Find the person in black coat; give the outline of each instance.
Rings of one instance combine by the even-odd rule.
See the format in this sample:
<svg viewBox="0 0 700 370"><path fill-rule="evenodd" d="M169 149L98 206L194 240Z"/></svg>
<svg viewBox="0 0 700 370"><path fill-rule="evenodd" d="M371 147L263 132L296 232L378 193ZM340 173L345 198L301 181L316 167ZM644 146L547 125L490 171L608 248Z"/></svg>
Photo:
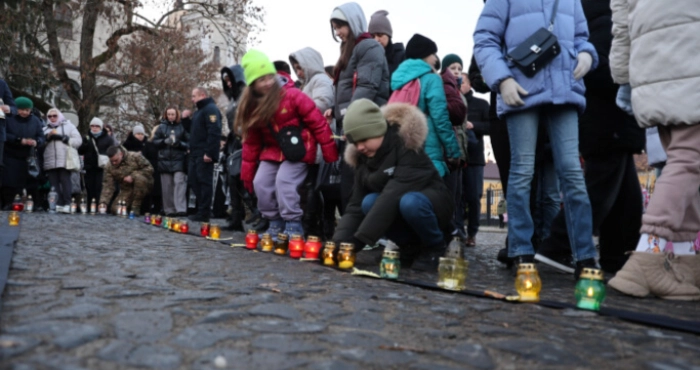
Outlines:
<svg viewBox="0 0 700 370"><path fill-rule="evenodd" d="M11 206L14 197L25 189L34 199L38 199L36 190L38 186L36 179L29 175L27 158L36 154L36 149L45 143L45 136L43 132L43 122L31 113L33 102L25 97L20 97L15 100L17 111L17 115L8 115L6 121L5 143L3 158L5 167L2 173L2 203L4 210Z"/></svg>
<svg viewBox="0 0 700 370"><path fill-rule="evenodd" d="M378 41L384 48L390 74L392 74L405 59L405 48L403 43L393 43L392 39L393 35L393 30L390 22L387 17L389 13L384 10L379 10L372 15L368 27L368 31L376 41Z"/></svg>
<svg viewBox="0 0 700 370"><path fill-rule="evenodd" d="M481 201L483 189L485 158L484 151L484 136L489 134L489 114L490 106L487 101L474 96L468 73L463 73L460 91L467 101L468 119L467 127L470 140L467 148L468 156L467 166L463 171L462 184L463 188L462 197L462 208L467 207L467 246L475 246L477 233L479 228L481 211Z"/></svg>
<svg viewBox="0 0 700 370"><path fill-rule="evenodd" d="M205 222L209 221L213 196L213 182L214 164L219 161L220 141L222 128L221 123L221 114L213 99L209 95L206 89L198 87L192 90L192 101L197 105L197 110L193 116L190 134L190 153L188 167L188 181L196 196L198 209L197 214L190 217L191 221Z"/></svg>
<svg viewBox="0 0 700 370"><path fill-rule="evenodd" d="M589 41L595 46L600 58L598 67L585 76L587 108L579 121L579 148L585 162L585 178L592 209L594 235L599 235L601 267L607 272L617 272L627 260L626 252L634 250L638 242L643 210L641 188L637 174L633 154L641 152L645 144L645 131L637 125L633 116L628 115L615 104L619 86L612 81L608 56L612 45L612 13L609 0L592 0L582 2L590 34ZM554 220L549 238L545 239L535 258L542 262L567 266L571 256L564 212L560 212Z"/></svg>
<svg viewBox="0 0 700 370"><path fill-rule="evenodd" d="M246 217L246 206L250 211L250 221L254 229L261 231L267 229L268 224L257 208L257 200L254 194L248 193L240 179L240 170L242 150L242 142L240 137L234 130L234 125L238 104L238 100L246 85L243 68L239 64L222 68L221 75L223 90L230 101L225 113L228 122L229 132L223 152L226 154L226 171L228 175L229 195L231 212L226 229L234 231L244 231L243 221Z"/></svg>
<svg viewBox="0 0 700 370"><path fill-rule="evenodd" d="M183 217L187 215L187 179L186 170L187 152L189 148L189 134L181 123L179 110L174 106L169 106L163 113L162 120L154 132L152 143L158 150L157 168L161 181L163 207L166 215L171 216Z"/></svg>
<svg viewBox="0 0 700 370"><path fill-rule="evenodd" d="M99 167L98 159L98 155L106 155L107 149L112 146L117 145L117 141L109 134L103 122L100 118L95 117L91 121L89 126L90 130L89 134L85 136L80 147L78 149L78 153L83 155L85 172L84 177L86 192L87 192L88 210L93 201L98 202L102 189L102 185L104 174L104 169Z"/></svg>
<svg viewBox="0 0 700 370"><path fill-rule="evenodd" d="M17 114L17 108L9 87L3 79L0 79L0 97L2 100L2 104L0 104L0 110L2 111L2 115L0 115L0 188L2 186L3 157L6 127L6 120L8 116L15 115Z"/></svg>
<svg viewBox="0 0 700 370"><path fill-rule="evenodd" d="M374 245L378 239L385 237L398 244L401 250L402 263L411 264L417 253L424 251L433 256L445 250L445 235L449 235L454 208L452 196L432 162L423 149L428 130L425 116L417 107L400 103L390 104L381 109L368 99L359 99L349 106L344 120L345 136L348 142L345 151L345 161L356 170L354 187L347 207L332 238L337 243L352 242L358 252L366 245Z"/></svg>

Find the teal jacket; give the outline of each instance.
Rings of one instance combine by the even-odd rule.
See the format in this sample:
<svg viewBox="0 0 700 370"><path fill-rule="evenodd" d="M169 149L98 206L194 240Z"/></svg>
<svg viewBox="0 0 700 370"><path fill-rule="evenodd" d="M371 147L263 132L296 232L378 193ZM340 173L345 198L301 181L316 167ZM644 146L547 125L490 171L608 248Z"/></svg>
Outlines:
<svg viewBox="0 0 700 370"><path fill-rule="evenodd" d="M421 91L418 107L427 117L428 129L428 136L425 143L425 151L442 177L449 173L445 158L460 158L460 152L455 133L452 128L447 108L447 103L441 77L435 73L427 63L420 59L408 59L401 63L391 78L391 90L397 90L414 79L420 79Z"/></svg>

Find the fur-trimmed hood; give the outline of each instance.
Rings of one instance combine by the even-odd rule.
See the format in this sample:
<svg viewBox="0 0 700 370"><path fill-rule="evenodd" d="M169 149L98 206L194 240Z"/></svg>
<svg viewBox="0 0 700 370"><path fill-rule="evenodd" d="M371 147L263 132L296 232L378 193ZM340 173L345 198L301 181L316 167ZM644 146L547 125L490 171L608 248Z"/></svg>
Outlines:
<svg viewBox="0 0 700 370"><path fill-rule="evenodd" d="M399 126L398 134L401 138L406 149L417 151L422 149L425 143L428 133L427 121L425 115L415 106L405 103L391 103L382 107L381 110L389 126ZM347 143L344 154L344 159L351 167L355 168L360 154L357 150L354 144Z"/></svg>

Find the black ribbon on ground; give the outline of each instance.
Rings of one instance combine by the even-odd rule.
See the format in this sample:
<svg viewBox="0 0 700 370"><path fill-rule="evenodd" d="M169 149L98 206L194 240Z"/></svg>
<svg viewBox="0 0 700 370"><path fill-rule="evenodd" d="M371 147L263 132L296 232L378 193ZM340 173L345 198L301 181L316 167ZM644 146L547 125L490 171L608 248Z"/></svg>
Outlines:
<svg viewBox="0 0 700 370"><path fill-rule="evenodd" d="M9 226L4 220L0 220L0 310L2 307L2 297L7 281L14 247L19 236L20 226Z"/></svg>
<svg viewBox="0 0 700 370"><path fill-rule="evenodd" d="M626 321L644 325L694 334L700 336L700 322L672 318L667 316L637 312L619 309L602 307L599 311L586 311L596 313L600 315L617 318ZM507 300L505 295L496 292L472 290L467 289L460 291L450 290L439 287L436 283L432 282L399 279L395 280L389 279L383 279L381 280L417 287L423 289L470 296L498 300L506 302L519 304L521 302L515 301ZM545 307L555 309L579 309L573 304L565 302L546 300L541 300L536 303L526 303L529 304L535 304ZM188 235L201 236L194 230L190 230ZM230 245L230 243L223 241L217 241L225 245ZM350 272L334 268L330 268L338 271L348 273Z"/></svg>

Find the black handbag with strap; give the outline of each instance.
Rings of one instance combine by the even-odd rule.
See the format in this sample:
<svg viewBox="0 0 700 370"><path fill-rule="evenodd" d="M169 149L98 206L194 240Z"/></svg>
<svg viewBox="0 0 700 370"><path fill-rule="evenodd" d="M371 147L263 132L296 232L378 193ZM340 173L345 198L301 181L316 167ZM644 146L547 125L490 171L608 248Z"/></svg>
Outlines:
<svg viewBox="0 0 700 370"><path fill-rule="evenodd" d="M288 126L282 127L279 131L275 131L271 123L268 121L268 127L271 133L278 143L286 160L293 162L300 162L306 155L306 150L302 135L303 126L300 120L299 126Z"/></svg>
<svg viewBox="0 0 700 370"><path fill-rule="evenodd" d="M513 62L526 76L531 77L535 75L562 51L557 38L553 33L554 23L557 12L559 0L555 0L549 27L547 28L541 28L534 33L507 55L507 58Z"/></svg>

